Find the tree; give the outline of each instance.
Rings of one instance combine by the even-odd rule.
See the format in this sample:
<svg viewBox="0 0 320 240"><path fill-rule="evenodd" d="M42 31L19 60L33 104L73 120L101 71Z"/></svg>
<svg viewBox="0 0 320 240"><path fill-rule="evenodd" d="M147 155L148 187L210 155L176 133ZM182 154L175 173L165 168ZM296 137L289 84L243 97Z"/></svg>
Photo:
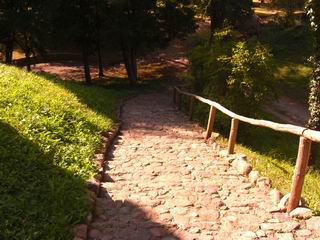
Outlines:
<svg viewBox="0 0 320 240"><path fill-rule="evenodd" d="M314 48L315 50L313 58L312 56L313 69L313 73L310 82L309 107L310 116L308 124L308 128L315 130L320 130L320 2L317 0L308 0L307 5L307 13L309 17L311 23L311 27L313 31L314 39ZM315 144L313 144L312 149L312 153L311 158L309 164L311 165L315 163L316 155L318 146Z"/></svg>
<svg viewBox="0 0 320 240"><path fill-rule="evenodd" d="M206 14L210 17L211 25L211 36L210 43L212 40L213 34L216 29L223 27L224 24L229 24L233 26L237 26L244 21L250 17L253 13L253 0L209 0L207 5Z"/></svg>
<svg viewBox="0 0 320 240"><path fill-rule="evenodd" d="M82 59L84 70L85 80L86 84L91 84L92 81L90 72L89 57L95 50L95 44L97 43L97 39L96 16L96 10L95 6L96 2L89 0L73 0L63 1L61 0L60 3L56 2L55 9L54 11L58 12L60 14L55 15L54 23L55 25L55 33L64 38L74 43L82 53Z"/></svg>
<svg viewBox="0 0 320 240"><path fill-rule="evenodd" d="M190 1L176 0L178 1L164 0L120 0L116 1L112 1L111 6L113 17L112 28L111 33L118 43L119 41L124 62L130 83L133 84L137 82L138 75L137 72L137 56L145 50L156 47L163 46L174 37L181 36L195 29L194 14L192 10L187 7Z"/></svg>
<svg viewBox="0 0 320 240"><path fill-rule="evenodd" d="M0 42L4 45L3 49L5 57L5 62L9 64L10 63L12 62L14 46L15 36L15 25L16 27L15 17L18 10L17 5L15 1L11 1L1 0L0 3L0 16L1 14L0 23Z"/></svg>
<svg viewBox="0 0 320 240"><path fill-rule="evenodd" d="M209 98L213 98L220 103L236 112L244 115L255 116L259 111L260 107L276 98L276 82L273 75L271 65L272 57L267 47L258 42L256 38L251 38L241 41L237 37L236 31L225 28L215 32L211 45L206 44L208 41L207 36L198 35L193 37L189 44L190 47L187 55L190 63L189 71L184 77L192 91Z"/></svg>
<svg viewBox="0 0 320 240"><path fill-rule="evenodd" d="M2 16L0 20L0 41L5 45L5 63L12 63L12 57L15 45L19 47L24 52L26 59L26 63L28 71L32 70L30 61L31 55L39 54L44 55L45 53L41 39L43 35L45 35L44 13L45 5L45 1L37 0L19 0L15 1L5 0L0 0L0 12Z"/></svg>
<svg viewBox="0 0 320 240"><path fill-rule="evenodd" d="M16 40L17 44L24 53L25 54L27 69L29 71L31 71L31 56L39 55L45 55L45 50L42 44L44 41L41 40L42 36L45 35L45 29L46 24L44 24L43 16L45 9L44 1L38 0L33 0L31 1L20 1L21 3L18 10L17 15L17 25Z"/></svg>
<svg viewBox="0 0 320 240"><path fill-rule="evenodd" d="M275 6L281 8L285 11L286 17L285 15L286 21L286 25L290 26L294 24L294 12L299 9L303 8L305 3L305 0L273 0L272 3Z"/></svg>
<svg viewBox="0 0 320 240"><path fill-rule="evenodd" d="M105 77L104 76L104 70L102 56L103 43L106 41L104 37L107 37L107 33L109 29L108 24L111 23L111 19L109 19L110 12L108 11L110 10L108 2L104 0L95 0L94 5L94 18L96 33L97 34L96 39L96 47L95 45L97 55L99 74L99 78Z"/></svg>

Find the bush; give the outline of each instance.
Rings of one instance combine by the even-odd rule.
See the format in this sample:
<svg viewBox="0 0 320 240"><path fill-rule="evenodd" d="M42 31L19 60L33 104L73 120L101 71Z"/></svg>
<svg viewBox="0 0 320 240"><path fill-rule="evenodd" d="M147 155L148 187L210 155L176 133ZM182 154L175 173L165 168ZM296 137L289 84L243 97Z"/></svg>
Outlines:
<svg viewBox="0 0 320 240"><path fill-rule="evenodd" d="M213 25L211 26L216 29L223 27L224 24L227 23L231 24L233 26L239 26L250 17L253 13L253 0L215 0L213 1L208 1L207 7L206 9L207 13L210 17Z"/></svg>
<svg viewBox="0 0 320 240"><path fill-rule="evenodd" d="M250 115L254 115L263 104L276 97L275 90L275 83L271 67L271 55L268 49L253 38L248 40L238 40L238 33L227 28L216 33L210 46L207 39L203 34L198 37L193 37L189 42L190 48L188 52L188 56L190 63L189 73L185 75L185 79L190 88L197 93L212 99L241 114Z"/></svg>

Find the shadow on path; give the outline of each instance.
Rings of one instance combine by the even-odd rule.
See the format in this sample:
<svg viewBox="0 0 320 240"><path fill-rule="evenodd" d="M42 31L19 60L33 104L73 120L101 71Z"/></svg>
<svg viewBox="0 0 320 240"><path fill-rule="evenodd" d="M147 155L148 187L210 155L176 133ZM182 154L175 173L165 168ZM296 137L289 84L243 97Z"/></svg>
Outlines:
<svg viewBox="0 0 320 240"><path fill-rule="evenodd" d="M144 206L132 200L122 200L127 198L126 197L118 194L114 195L108 191L110 185L116 186L122 180L120 179L115 180L107 174L105 174L103 182L103 187L99 197L96 201L95 216L94 222L91 226L91 230L89 232L89 240L163 240L170 240L181 239L175 233L176 229L172 226L164 225L154 219L158 218L157 213L152 210L152 207L146 205ZM108 159L113 159L113 151L109 151ZM105 168L106 172L110 169L107 162ZM115 144L117 144L117 141L121 140L121 136L119 136Z"/></svg>

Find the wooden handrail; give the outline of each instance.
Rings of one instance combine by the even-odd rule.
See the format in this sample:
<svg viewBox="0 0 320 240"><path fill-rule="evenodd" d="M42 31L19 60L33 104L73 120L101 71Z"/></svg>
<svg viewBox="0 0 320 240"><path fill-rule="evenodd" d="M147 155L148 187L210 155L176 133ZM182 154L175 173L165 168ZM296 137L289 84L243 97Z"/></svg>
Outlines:
<svg viewBox="0 0 320 240"><path fill-rule="evenodd" d="M197 99L197 100L210 106L210 113L209 113L207 130L205 134L205 139L209 139L213 130L213 125L215 118L216 108L233 119L232 120L228 144L228 154L233 154L238 130L238 126L240 121L253 125L268 128L280 132L284 132L294 134L300 136L300 140L296 164L292 182L291 193L287 209L288 213L297 207L301 198L301 194L303 186L304 178L309 158L311 142L320 142L320 132L294 125L276 123L271 121L255 119L239 115L231 111L220 104L211 100L202 97L197 95L186 92L175 86L174 91L174 100L178 94L179 104L179 109L181 109L181 95L189 96L193 99L190 103L190 110L189 115L192 116L193 104L193 100Z"/></svg>
<svg viewBox="0 0 320 240"><path fill-rule="evenodd" d="M224 107L220 104L211 100L204 98L200 96L183 91L177 87L175 87L176 91L180 93L181 94L192 97L195 99L199 100L199 101L207 104L210 106L214 107L230 117L252 125L268 128L272 129L279 132L285 132L300 136L302 136L315 142L320 142L320 132L316 131L303 127L290 124L286 124L276 123L271 121L265 120L260 120L247 117L239 115L235 113Z"/></svg>

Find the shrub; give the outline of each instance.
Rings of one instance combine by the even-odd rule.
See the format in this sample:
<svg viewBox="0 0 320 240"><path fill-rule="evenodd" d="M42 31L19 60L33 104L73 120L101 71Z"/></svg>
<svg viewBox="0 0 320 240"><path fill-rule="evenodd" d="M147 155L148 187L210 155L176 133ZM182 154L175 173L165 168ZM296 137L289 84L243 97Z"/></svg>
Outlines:
<svg viewBox="0 0 320 240"><path fill-rule="evenodd" d="M253 1L251 0L210 0L208 2L206 10L211 19L212 24L212 28L221 28L227 22L233 26L237 26L242 23L250 17L253 13Z"/></svg>
<svg viewBox="0 0 320 240"><path fill-rule="evenodd" d="M238 40L238 33L229 29L225 29L214 34L214 38L210 46L207 40L201 34L199 38L195 37L189 41L190 47L188 54L190 65L189 71L185 78L190 88L197 93L217 101L236 112L243 114L253 115L257 112L261 105L276 97L275 90L275 83L271 67L271 55L266 47L253 38L248 40Z"/></svg>

